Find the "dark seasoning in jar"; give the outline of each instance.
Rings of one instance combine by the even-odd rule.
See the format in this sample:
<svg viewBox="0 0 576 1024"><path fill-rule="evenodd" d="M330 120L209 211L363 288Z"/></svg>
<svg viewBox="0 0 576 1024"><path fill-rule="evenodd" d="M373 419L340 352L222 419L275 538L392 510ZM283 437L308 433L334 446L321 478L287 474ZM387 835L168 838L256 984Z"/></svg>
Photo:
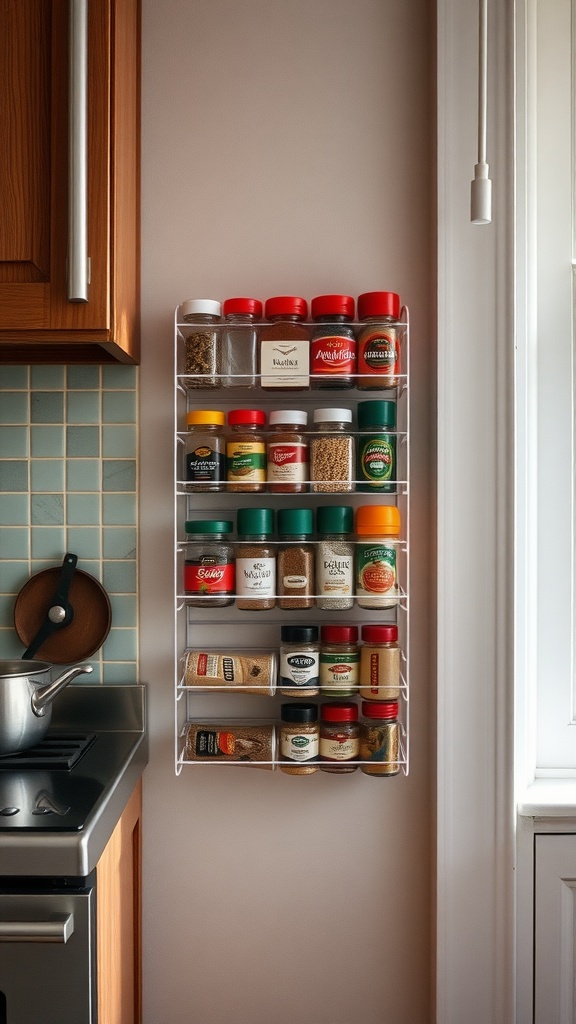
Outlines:
<svg viewBox="0 0 576 1024"><path fill-rule="evenodd" d="M180 314L184 322L194 324L190 332L185 334L184 383L188 389L219 388L221 384L221 338L218 331L209 327L221 321L221 303L211 299L190 299L181 304Z"/></svg>
<svg viewBox="0 0 576 1024"><path fill-rule="evenodd" d="M185 471L186 491L207 492L220 491L225 488L225 442L223 432L225 417L223 412L216 410L192 410L187 415L188 432L184 440L185 452Z"/></svg>
<svg viewBox="0 0 576 1024"><path fill-rule="evenodd" d="M356 338L350 323L354 317L354 299L350 295L319 295L311 301L311 316L317 326L313 328L311 338L311 385L313 389L353 388L356 365Z"/></svg>
<svg viewBox="0 0 576 1024"><path fill-rule="evenodd" d="M278 511L278 531L281 542L278 549L277 564L278 592L278 606L283 609L298 609L314 607L314 547L309 541L313 534L313 513L311 509L299 509L285 508Z"/></svg>

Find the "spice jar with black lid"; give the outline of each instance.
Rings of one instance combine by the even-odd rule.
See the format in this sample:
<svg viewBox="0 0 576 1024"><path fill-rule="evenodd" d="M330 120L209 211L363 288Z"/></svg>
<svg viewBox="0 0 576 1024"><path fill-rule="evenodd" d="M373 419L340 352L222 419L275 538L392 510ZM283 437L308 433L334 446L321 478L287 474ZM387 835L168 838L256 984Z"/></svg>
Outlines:
<svg viewBox="0 0 576 1024"><path fill-rule="evenodd" d="M358 376L357 385L360 390L386 390L395 388L399 385L401 368L400 355L400 340L401 336L398 322L400 314L400 297L397 293L384 291L363 293L357 300L358 316L364 325L360 330L358 336L357 369Z"/></svg>
<svg viewBox="0 0 576 1024"><path fill-rule="evenodd" d="M349 492L354 490L354 438L351 432L352 414L351 409L341 408L317 408L313 413L315 432L310 441L310 468L311 490L315 492L334 493Z"/></svg>
<svg viewBox="0 0 576 1024"><path fill-rule="evenodd" d="M263 307L260 300L247 297L235 297L226 299L223 304L223 312L225 324L222 340L222 385L226 388L254 389L257 385L257 335L256 322L261 319Z"/></svg>
<svg viewBox="0 0 576 1024"><path fill-rule="evenodd" d="M352 388L354 384L356 365L356 338L350 323L354 317L354 299L350 295L319 295L311 301L311 316L316 325L312 330L311 339L311 388L318 389Z"/></svg>
<svg viewBox="0 0 576 1024"><path fill-rule="evenodd" d="M273 493L299 493L307 490L309 474L308 449L308 439L305 430L308 418L307 412L302 410L272 410L269 415L270 432L267 441L267 470L268 492Z"/></svg>
<svg viewBox="0 0 576 1024"><path fill-rule="evenodd" d="M187 546L184 568L184 589L187 605L194 607L215 608L227 606L233 604L235 589L235 567L233 546L228 541L233 527L232 521L206 520L190 520L185 522L185 530L190 542Z"/></svg>
<svg viewBox="0 0 576 1024"><path fill-rule="evenodd" d="M368 492L396 493L397 487L396 404L391 401L376 401L359 402L357 408L358 425L359 431L357 454L357 491Z"/></svg>
<svg viewBox="0 0 576 1024"><path fill-rule="evenodd" d="M211 326L221 322L222 307L219 301L201 298L188 300L181 304L180 313L183 321L194 325L189 332L185 334L184 383L188 389L221 388L221 334Z"/></svg>
<svg viewBox="0 0 576 1024"><path fill-rule="evenodd" d="M280 693L287 696L308 698L319 694L319 630L317 626L293 625L281 626L280 665L279 671L280 685Z"/></svg>
<svg viewBox="0 0 576 1024"><path fill-rule="evenodd" d="M400 725L398 721L398 701L375 702L371 701L363 701L361 707L363 719L360 729L360 748L361 772L371 776L394 776L400 772Z"/></svg>
<svg viewBox="0 0 576 1024"><path fill-rule="evenodd" d="M236 548L236 590L237 594L236 607L242 610L262 610L274 608L276 601L276 567L275 548L271 540L274 530L274 511L269 508L239 508L237 514L237 532L240 542Z"/></svg>
<svg viewBox="0 0 576 1024"><path fill-rule="evenodd" d="M262 429L266 423L266 415L263 411L255 409L237 409L229 412L228 421L231 431L226 445L227 479L227 490L233 492L260 492L265 490L266 482L266 451L265 436Z"/></svg>
<svg viewBox="0 0 576 1024"><path fill-rule="evenodd" d="M320 662L320 689L322 694L326 696L352 696L357 692L359 681L359 664L358 631L357 626L323 625L321 629Z"/></svg>
<svg viewBox="0 0 576 1024"><path fill-rule="evenodd" d="M261 326L259 333L259 365L261 377L261 387L266 390L286 389L295 390L305 390L309 388L310 335L309 328L304 324L308 311L308 305L305 299L297 296L275 296L265 301L265 319L270 322Z"/></svg>
<svg viewBox="0 0 576 1024"><path fill-rule="evenodd" d="M226 474L225 441L223 433L225 414L218 410L194 410L187 413L187 423L188 431L184 440L185 458L185 472L186 490L198 492L224 491Z"/></svg>
<svg viewBox="0 0 576 1024"><path fill-rule="evenodd" d="M360 727L358 721L358 709L357 704L350 702L330 702L321 705L320 738L319 742L320 770L327 772L340 774L354 772L358 766L349 762L357 760L359 755L359 743Z"/></svg>
<svg viewBox="0 0 576 1024"><path fill-rule="evenodd" d="M285 773L295 775L308 775L318 771L319 737L318 713L316 704L286 703L281 705L280 746L280 769Z"/></svg>
<svg viewBox="0 0 576 1024"><path fill-rule="evenodd" d="M329 506L318 506L316 520L318 539L316 550L316 605L322 609L348 609L354 606L354 545L351 539L353 530L354 509L350 506Z"/></svg>
<svg viewBox="0 0 576 1024"><path fill-rule="evenodd" d="M313 535L313 509L301 509L283 508L278 511L278 533L280 542L277 557L278 607L285 609L298 609L314 607L315 580L314 563L314 547L310 540Z"/></svg>

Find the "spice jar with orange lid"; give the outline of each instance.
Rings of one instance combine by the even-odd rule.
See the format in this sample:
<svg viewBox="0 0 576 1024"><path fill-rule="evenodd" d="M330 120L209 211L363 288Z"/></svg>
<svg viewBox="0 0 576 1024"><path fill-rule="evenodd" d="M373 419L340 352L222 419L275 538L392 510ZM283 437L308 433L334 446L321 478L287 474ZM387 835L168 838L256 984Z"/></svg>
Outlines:
<svg viewBox="0 0 576 1024"><path fill-rule="evenodd" d="M355 525L357 538L356 549L356 596L359 607L371 609L391 608L398 605L401 593L398 578L398 556L401 545L399 537L401 526L400 510L395 506L379 505L366 505L357 508Z"/></svg>
<svg viewBox="0 0 576 1024"><path fill-rule="evenodd" d="M357 385L360 390L382 390L393 389L399 384L400 364L400 333L398 321L400 314L400 297L396 292L379 291L365 293L359 296L357 301L358 317L364 324L358 335L357 370L358 376Z"/></svg>
<svg viewBox="0 0 576 1024"><path fill-rule="evenodd" d="M257 409L238 409L228 412L228 423L231 428L231 433L226 445L227 479L227 489L232 492L260 492L265 490L266 483L266 452L265 437L262 430L266 423L266 413Z"/></svg>

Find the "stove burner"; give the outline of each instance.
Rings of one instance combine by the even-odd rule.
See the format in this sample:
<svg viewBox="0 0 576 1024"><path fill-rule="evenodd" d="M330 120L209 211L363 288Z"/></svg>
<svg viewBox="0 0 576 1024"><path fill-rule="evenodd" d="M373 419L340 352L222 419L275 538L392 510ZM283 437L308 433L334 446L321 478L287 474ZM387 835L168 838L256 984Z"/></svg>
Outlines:
<svg viewBox="0 0 576 1024"><path fill-rule="evenodd" d="M36 746L21 752L0 757L0 770L5 769L24 768L41 769L71 770L96 739L96 733L74 733L53 731L48 733Z"/></svg>

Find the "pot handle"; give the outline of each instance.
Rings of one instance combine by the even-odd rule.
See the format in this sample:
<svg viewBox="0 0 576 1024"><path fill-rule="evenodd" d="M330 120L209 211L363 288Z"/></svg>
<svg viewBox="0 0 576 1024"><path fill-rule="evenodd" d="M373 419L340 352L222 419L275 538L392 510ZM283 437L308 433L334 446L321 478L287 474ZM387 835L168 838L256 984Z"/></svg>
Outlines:
<svg viewBox="0 0 576 1024"><path fill-rule="evenodd" d="M32 695L31 700L32 710L37 717L42 717L46 712L47 708L62 689L73 679L81 673L91 673L93 669L90 665L83 666L79 665L68 670L51 683L45 687L37 689Z"/></svg>

